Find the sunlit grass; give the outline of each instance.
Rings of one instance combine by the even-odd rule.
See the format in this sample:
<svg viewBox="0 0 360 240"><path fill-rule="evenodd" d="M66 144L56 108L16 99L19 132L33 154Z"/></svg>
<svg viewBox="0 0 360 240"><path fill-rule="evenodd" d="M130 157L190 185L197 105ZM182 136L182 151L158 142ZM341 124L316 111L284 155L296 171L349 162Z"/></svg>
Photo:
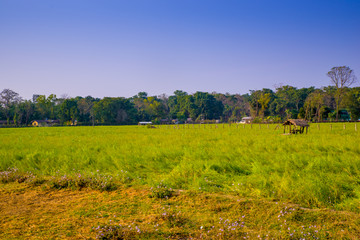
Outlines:
<svg viewBox="0 0 360 240"><path fill-rule="evenodd" d="M58 176L80 173L86 176L99 172L110 175L119 182L134 185L154 187L161 183L172 189L178 189L229 193L243 197L290 201L305 207L325 207L360 212L359 202L360 198L360 155L359 132L355 130L354 123L346 123L345 128L343 124L332 124L332 130L328 124L311 124L309 134L285 136L282 127L275 129L276 125L217 125L197 125L157 126L157 128L149 128L137 126L77 127L62 127L11 129L0 129L0 170L4 171L10 168L16 168L24 172L31 172L38 176Z"/></svg>
<svg viewBox="0 0 360 240"><path fill-rule="evenodd" d="M360 232L360 187L360 155L359 132L355 131L354 123L346 123L345 127L341 124L323 124L312 124L308 135L282 135L283 127L275 129L276 125L217 125L158 126L153 128L135 126L107 127L62 127L11 129L0 129L0 226L3 230L0 234L1 239L40 239L44 238L65 239L107 239L115 238L134 239L254 239L258 238L291 239L356 239Z"/></svg>

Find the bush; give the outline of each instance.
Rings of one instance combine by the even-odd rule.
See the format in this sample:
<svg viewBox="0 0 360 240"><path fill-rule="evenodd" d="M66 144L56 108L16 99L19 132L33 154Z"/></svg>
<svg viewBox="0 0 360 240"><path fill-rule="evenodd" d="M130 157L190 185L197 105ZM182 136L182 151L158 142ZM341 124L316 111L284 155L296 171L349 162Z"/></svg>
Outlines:
<svg viewBox="0 0 360 240"><path fill-rule="evenodd" d="M75 176L69 176L65 175L58 177L52 177L49 182L50 187L53 188L59 189L68 188L82 189L87 187L92 189L104 191L109 191L116 190L118 186L113 182L113 178L111 176L99 174L93 174L89 176L83 176L83 175L79 173Z"/></svg>
<svg viewBox="0 0 360 240"><path fill-rule="evenodd" d="M150 197L163 198L169 198L173 196L174 191L170 188L169 188L162 182L160 182L156 187L152 187L151 190L152 193L151 193Z"/></svg>
<svg viewBox="0 0 360 240"><path fill-rule="evenodd" d="M17 182L21 183L36 177L30 172L26 172L26 173L19 172L17 168L10 168L6 171L0 172L0 182L3 183Z"/></svg>

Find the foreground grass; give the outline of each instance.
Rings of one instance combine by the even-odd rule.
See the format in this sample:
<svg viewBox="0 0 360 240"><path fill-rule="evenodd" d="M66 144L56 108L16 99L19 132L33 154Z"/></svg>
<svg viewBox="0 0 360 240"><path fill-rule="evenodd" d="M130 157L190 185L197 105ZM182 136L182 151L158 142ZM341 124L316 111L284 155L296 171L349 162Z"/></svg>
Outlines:
<svg viewBox="0 0 360 240"><path fill-rule="evenodd" d="M110 238L225 238L282 238L295 239L304 238L308 239L339 238L355 239L359 236L360 188L360 133L354 130L354 124L331 124L312 124L309 134L285 136L281 134L283 130L275 125L255 125L251 126L221 125L169 126L162 126L155 129L135 126L110 127L38 128L14 129L0 129L0 171L1 203L0 238L10 239L27 238L101 238L101 234Z"/></svg>
<svg viewBox="0 0 360 240"><path fill-rule="evenodd" d="M201 239L305 239L356 239L360 234L360 216L352 212L302 208L298 205L261 199L241 198L233 195L195 191L185 191L175 192L171 198L161 198L151 197L152 193L149 189L119 186L117 190L110 192L105 191L101 192L85 188L80 191L66 189L56 190L41 186L35 187L26 183L9 183L0 185L0 239L154 239Z"/></svg>
<svg viewBox="0 0 360 240"><path fill-rule="evenodd" d="M154 187L161 183L174 189L199 190L210 192L231 192L243 197L277 199L291 202L312 208L323 207L360 212L359 202L360 198L360 133L354 130L354 124L347 124L345 131L342 124L332 124L332 131L327 124L318 125L312 124L309 134L285 136L281 135L283 128L274 130L275 125L250 126L220 125L216 128L212 125L181 126L177 128L166 126L154 129L135 126L109 127L41 128L11 129L0 129L0 171L5 171L11 167L40 176L63 176L74 175L93 176L98 173L109 175L114 180L130 185L140 185Z"/></svg>

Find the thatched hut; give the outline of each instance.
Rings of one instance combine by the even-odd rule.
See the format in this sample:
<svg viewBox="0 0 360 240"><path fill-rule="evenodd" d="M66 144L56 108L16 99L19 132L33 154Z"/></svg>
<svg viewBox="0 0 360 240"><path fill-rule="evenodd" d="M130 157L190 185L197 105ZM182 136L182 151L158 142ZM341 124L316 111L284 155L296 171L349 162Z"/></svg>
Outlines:
<svg viewBox="0 0 360 240"><path fill-rule="evenodd" d="M306 128L306 133L307 133L309 125L308 122L302 119L288 119L283 123L284 129L284 134L286 130L286 126L289 126L289 131L290 135L292 133L296 134L299 133L304 133L304 129ZM293 125L293 129L292 127Z"/></svg>

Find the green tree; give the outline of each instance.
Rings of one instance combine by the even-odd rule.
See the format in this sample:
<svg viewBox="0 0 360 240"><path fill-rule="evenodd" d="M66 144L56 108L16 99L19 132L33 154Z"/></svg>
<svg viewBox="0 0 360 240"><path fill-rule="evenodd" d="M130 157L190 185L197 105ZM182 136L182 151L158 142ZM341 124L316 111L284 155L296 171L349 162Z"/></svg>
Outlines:
<svg viewBox="0 0 360 240"><path fill-rule="evenodd" d="M350 87L356 80L355 74L354 74L353 70L346 66L341 66L337 67L333 67L327 74L327 75L331 80L331 81L335 86L336 90L335 94L336 112L336 120L338 120L339 116L340 105L343 97L344 96L346 92L346 88Z"/></svg>
<svg viewBox="0 0 360 240"><path fill-rule="evenodd" d="M318 121L316 122L320 122L322 119L322 113L323 113L325 109L324 104L324 93L322 90L318 89L316 90L310 94L308 96L305 102L305 119L311 120L312 119Z"/></svg>
<svg viewBox="0 0 360 240"><path fill-rule="evenodd" d="M170 118L181 118L181 120L186 119L188 116L189 118L188 97L189 99L188 93L185 92L180 90L176 90L174 93L174 95L169 97L168 99L168 103L169 111Z"/></svg>
<svg viewBox="0 0 360 240"><path fill-rule="evenodd" d="M360 119L360 87L357 87L350 89L346 95L344 101L347 109L350 113L351 117L351 120L356 121L359 119Z"/></svg>
<svg viewBox="0 0 360 240"><path fill-rule="evenodd" d="M40 117L43 119L55 119L56 115L55 110L56 95L54 94L50 94L47 98L45 95L41 95L37 98L36 103L36 110L40 113Z"/></svg>
<svg viewBox="0 0 360 240"><path fill-rule="evenodd" d="M261 90L250 90L251 95L250 96L249 102L250 104L251 114L254 118L259 117L263 118L271 112L267 112L269 107L269 105L274 99L274 93L271 89L267 89L265 88Z"/></svg>
<svg viewBox="0 0 360 240"><path fill-rule="evenodd" d="M136 123L136 110L133 103L131 103L129 99L121 98L114 98L106 97L97 102L94 106L94 112L95 118L99 123L104 124L122 124L120 125L128 124L132 124Z"/></svg>
<svg viewBox="0 0 360 240"><path fill-rule="evenodd" d="M222 115L223 119L222 120L226 122L230 122L237 121L241 120L242 117L250 115L250 106L248 102L244 96L238 94L232 95L228 93L225 94L217 93L213 95L215 96L215 98L222 103L224 107Z"/></svg>
<svg viewBox="0 0 360 240"><path fill-rule="evenodd" d="M137 96L135 97L145 99L148 97L148 93L146 92L139 92Z"/></svg>
<svg viewBox="0 0 360 240"><path fill-rule="evenodd" d="M81 122L88 123L91 121L91 122L94 127L95 121L94 114L94 110L93 108L96 101L93 97L89 96L86 97L81 99L77 102L77 104L79 112L79 117Z"/></svg>
<svg viewBox="0 0 360 240"><path fill-rule="evenodd" d="M260 105L259 100L261 96L261 90L250 90L250 100L249 98L251 116L254 118L258 117L259 115Z"/></svg>
<svg viewBox="0 0 360 240"><path fill-rule="evenodd" d="M34 119L35 108L35 104L29 100L25 100L24 104L23 102L25 113L25 123L26 125L30 123L30 121Z"/></svg>
<svg viewBox="0 0 360 240"><path fill-rule="evenodd" d="M167 114L165 105L163 104L161 100L156 97L148 97L142 101L144 101L144 109L147 114L150 118L150 120L159 120L165 117L166 117Z"/></svg>
<svg viewBox="0 0 360 240"><path fill-rule="evenodd" d="M259 97L258 101L261 107L260 113L260 117L264 118L265 111L268 107L269 103L271 99L270 93L261 93L260 98Z"/></svg>
<svg viewBox="0 0 360 240"><path fill-rule="evenodd" d="M79 112L78 109L77 103L75 99L67 99L60 105L59 117L62 124L66 122L70 121L74 124L78 117Z"/></svg>
<svg viewBox="0 0 360 240"><path fill-rule="evenodd" d="M206 92L196 92L193 96L193 101L190 101L190 103L194 103L189 106L191 112L194 117L197 117L194 119L219 119L222 115L223 109L224 107L221 101L217 101L215 97L212 95Z"/></svg>
<svg viewBox="0 0 360 240"><path fill-rule="evenodd" d="M1 109L6 118L8 125L11 117L11 111L15 106L17 103L21 101L21 99L18 93L17 93L12 90L8 89L4 89L0 94L0 101Z"/></svg>
<svg viewBox="0 0 360 240"><path fill-rule="evenodd" d="M35 105L29 100L24 100L26 101L22 101L16 104L14 112L14 122L18 125L28 125L33 118L34 120Z"/></svg>
<svg viewBox="0 0 360 240"><path fill-rule="evenodd" d="M283 118L285 117L288 118L292 118L296 117L298 113L297 109L297 105L295 100L297 95L297 90L294 86L284 85L286 86L278 87L276 90L276 101L275 99L276 107L275 112Z"/></svg>

